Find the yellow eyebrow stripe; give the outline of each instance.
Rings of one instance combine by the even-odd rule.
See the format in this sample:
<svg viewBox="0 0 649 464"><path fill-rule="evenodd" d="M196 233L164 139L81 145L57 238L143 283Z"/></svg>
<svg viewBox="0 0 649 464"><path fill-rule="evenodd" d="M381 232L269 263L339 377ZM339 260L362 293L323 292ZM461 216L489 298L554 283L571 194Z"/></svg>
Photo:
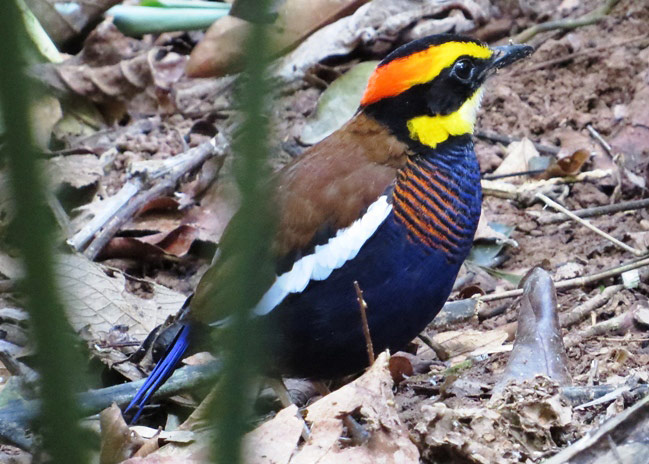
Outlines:
<svg viewBox="0 0 649 464"><path fill-rule="evenodd" d="M361 101L361 105L367 105L387 97L398 95L414 85L426 83L434 79L446 68L452 65L458 57L465 55L481 59L489 59L494 52L487 47L473 42L447 42L440 45L435 45L416 53L396 59L378 67L370 78L364 95Z"/></svg>

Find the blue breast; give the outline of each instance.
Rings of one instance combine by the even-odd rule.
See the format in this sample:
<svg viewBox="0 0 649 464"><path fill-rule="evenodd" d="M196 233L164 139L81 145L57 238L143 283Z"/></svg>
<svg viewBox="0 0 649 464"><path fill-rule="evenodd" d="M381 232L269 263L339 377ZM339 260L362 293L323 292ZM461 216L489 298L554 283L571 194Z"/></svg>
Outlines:
<svg viewBox="0 0 649 464"><path fill-rule="evenodd" d="M470 143L447 145L441 156L439 150L426 157L417 158L401 173L393 194L393 210L355 257L322 281L311 281L303 292L290 295L265 318L269 325L271 354L277 369L287 374L315 378L330 378L355 372L366 366L368 361L359 308L353 282L358 281L368 306L367 317L375 353L388 348L393 351L401 349L429 324L448 298L461 264L468 254L479 217L481 197L478 166ZM407 169L416 169L421 174L439 175L438 179L443 179L441 195L451 194L439 202L439 188L418 188L416 194L410 193L408 211L418 215L417 221L430 227L414 230L415 219L409 220L400 209L399 184L409 182L413 174ZM440 208L434 204L449 204L450 208L441 209L444 218L438 217ZM454 232L448 237L449 226Z"/></svg>

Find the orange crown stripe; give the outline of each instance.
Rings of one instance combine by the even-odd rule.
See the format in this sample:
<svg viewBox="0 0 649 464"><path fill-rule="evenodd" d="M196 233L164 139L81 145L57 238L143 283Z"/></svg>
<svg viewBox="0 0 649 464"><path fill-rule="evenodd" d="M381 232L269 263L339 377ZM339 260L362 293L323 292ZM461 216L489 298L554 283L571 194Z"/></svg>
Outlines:
<svg viewBox="0 0 649 464"><path fill-rule="evenodd" d="M363 106L376 102L384 98L398 95L413 86L431 81L440 74L442 70L452 65L458 57L468 55L476 58L487 59L491 57L493 53L488 47L471 42L447 42L440 45L435 45L411 55L398 58L383 65L379 65L371 76L361 102Z"/></svg>

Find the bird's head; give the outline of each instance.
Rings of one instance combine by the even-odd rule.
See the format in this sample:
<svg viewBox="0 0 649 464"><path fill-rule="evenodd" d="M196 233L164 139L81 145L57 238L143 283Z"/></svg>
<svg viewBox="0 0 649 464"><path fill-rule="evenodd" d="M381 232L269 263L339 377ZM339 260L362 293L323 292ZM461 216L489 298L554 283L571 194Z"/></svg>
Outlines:
<svg viewBox="0 0 649 464"><path fill-rule="evenodd" d="M478 40L456 35L434 35L407 44L397 49L381 61L370 78L361 102L361 109L388 127L402 141L420 143L433 149L450 137L472 133L482 95L483 85L487 78L497 70L531 54L534 49L525 45L511 45L491 48Z"/></svg>

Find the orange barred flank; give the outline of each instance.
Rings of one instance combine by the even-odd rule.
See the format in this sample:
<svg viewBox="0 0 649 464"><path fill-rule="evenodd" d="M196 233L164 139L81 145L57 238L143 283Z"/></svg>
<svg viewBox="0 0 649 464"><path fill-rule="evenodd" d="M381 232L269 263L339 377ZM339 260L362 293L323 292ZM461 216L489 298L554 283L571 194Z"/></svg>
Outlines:
<svg viewBox="0 0 649 464"><path fill-rule="evenodd" d="M459 210L460 201L453 181L444 175L438 170L430 170L418 165L418 161L411 159L399 174L393 197L394 213L398 221L402 223L407 229L409 238L420 242L432 248L438 249L451 255L471 233L465 225L464 212Z"/></svg>

